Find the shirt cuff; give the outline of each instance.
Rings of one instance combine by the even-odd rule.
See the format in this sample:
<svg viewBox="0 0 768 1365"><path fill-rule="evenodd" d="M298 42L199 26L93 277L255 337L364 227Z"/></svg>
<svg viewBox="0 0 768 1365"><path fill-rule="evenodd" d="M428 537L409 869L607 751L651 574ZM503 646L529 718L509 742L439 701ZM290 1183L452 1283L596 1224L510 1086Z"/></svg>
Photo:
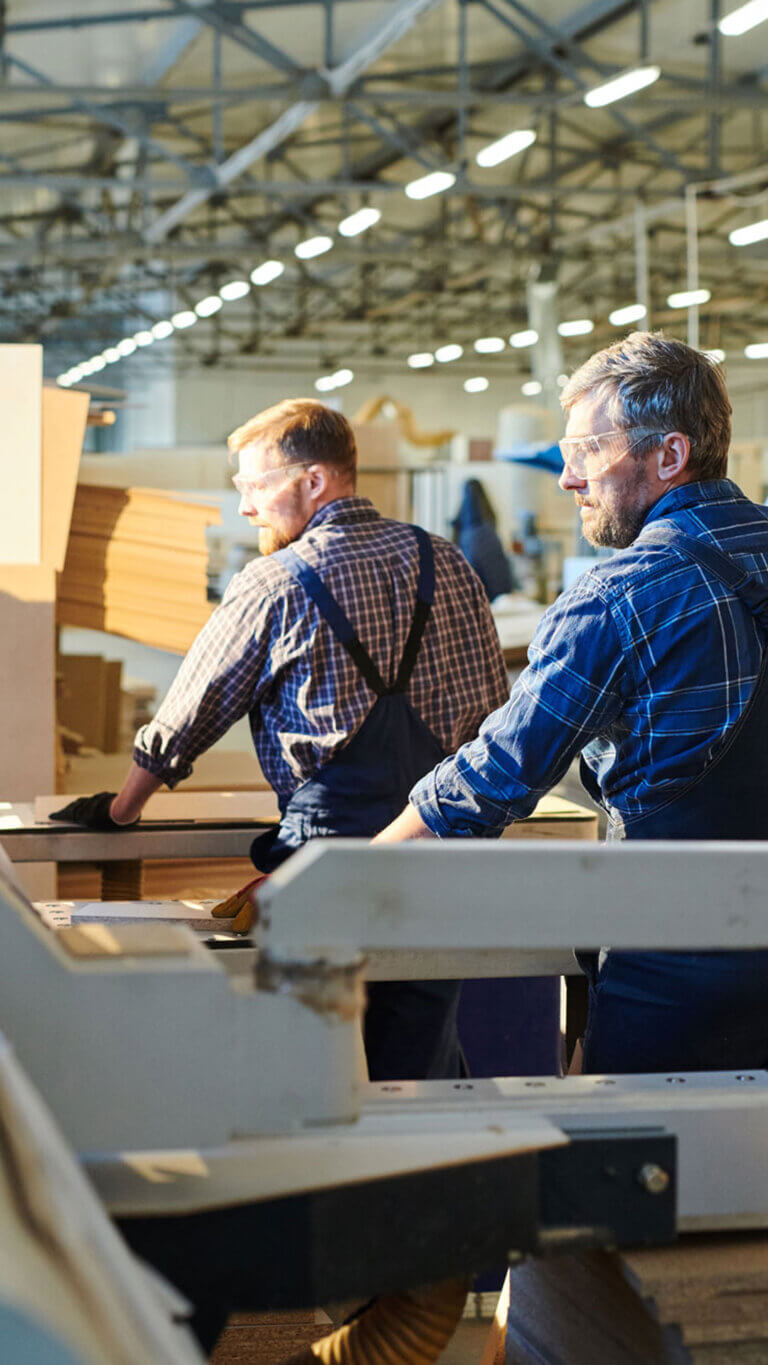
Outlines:
<svg viewBox="0 0 768 1365"><path fill-rule="evenodd" d="M455 757L446 759L417 783L409 795L409 802L430 831L439 838L498 838L509 821L496 809L491 808L461 779Z"/></svg>
<svg viewBox="0 0 768 1365"><path fill-rule="evenodd" d="M137 766L150 772L171 790L193 773L193 764L178 754L174 754L164 747L162 735L155 728L150 742L146 742L145 735L150 726L140 729L137 735L133 752L133 760Z"/></svg>

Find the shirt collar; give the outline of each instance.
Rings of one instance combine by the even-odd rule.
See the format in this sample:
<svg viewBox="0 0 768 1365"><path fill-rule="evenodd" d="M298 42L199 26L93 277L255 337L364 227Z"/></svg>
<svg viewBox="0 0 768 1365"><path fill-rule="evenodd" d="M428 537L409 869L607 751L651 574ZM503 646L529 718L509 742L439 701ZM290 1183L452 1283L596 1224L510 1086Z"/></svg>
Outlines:
<svg viewBox="0 0 768 1365"><path fill-rule="evenodd" d="M338 498L320 507L304 528L302 536L321 525L332 524L346 524L375 521L381 517L369 499L352 495Z"/></svg>
<svg viewBox="0 0 768 1365"><path fill-rule="evenodd" d="M744 495L735 483L728 479L691 482L677 486L664 495L652 506L647 515L644 526L662 518L672 515L678 511L707 502L742 499Z"/></svg>

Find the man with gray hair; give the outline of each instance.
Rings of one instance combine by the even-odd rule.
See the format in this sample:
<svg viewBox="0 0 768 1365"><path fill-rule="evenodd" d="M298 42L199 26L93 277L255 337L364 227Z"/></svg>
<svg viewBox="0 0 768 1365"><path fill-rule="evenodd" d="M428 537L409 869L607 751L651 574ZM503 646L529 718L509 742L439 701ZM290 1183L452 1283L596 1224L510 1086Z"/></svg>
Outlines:
<svg viewBox="0 0 768 1365"><path fill-rule="evenodd" d="M620 552L589 570L546 612L529 650L529 665L517 681L507 704L486 719L478 736L414 786L406 810L377 839L491 836L528 814L580 754L583 783L608 812L609 838L766 839L768 834L765 782L768 763L768 510L749 501L726 476L732 412L721 370L706 355L660 334L635 333L592 356L571 378L560 397L568 418L560 486L574 494L587 540ZM583 1069L592 1072L752 1068L768 1066L768 1023L765 1016L768 952L630 953L607 951L584 962L590 981L590 1009L583 1050Z"/></svg>

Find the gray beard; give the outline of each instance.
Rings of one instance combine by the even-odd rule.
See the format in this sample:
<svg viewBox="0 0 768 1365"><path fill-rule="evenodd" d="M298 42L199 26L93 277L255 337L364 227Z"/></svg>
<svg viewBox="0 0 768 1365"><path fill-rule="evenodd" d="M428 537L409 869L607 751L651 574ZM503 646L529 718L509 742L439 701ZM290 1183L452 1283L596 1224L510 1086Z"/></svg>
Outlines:
<svg viewBox="0 0 768 1365"><path fill-rule="evenodd" d="M600 511L588 531L583 529L584 538L591 544L597 547L614 548L625 548L632 544L637 537L646 519L647 508L634 509L612 514L605 510Z"/></svg>

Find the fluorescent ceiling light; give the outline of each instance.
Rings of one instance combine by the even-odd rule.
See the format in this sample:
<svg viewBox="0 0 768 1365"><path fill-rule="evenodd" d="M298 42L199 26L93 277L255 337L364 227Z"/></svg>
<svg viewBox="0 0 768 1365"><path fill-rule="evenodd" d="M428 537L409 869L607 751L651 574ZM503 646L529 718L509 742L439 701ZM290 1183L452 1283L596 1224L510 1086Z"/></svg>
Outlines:
<svg viewBox="0 0 768 1365"><path fill-rule="evenodd" d="M434 354L435 359L441 363L451 362L461 358L463 354L463 347L457 344L448 344L438 348Z"/></svg>
<svg viewBox="0 0 768 1365"><path fill-rule="evenodd" d="M183 310L172 315L171 321L175 329L184 329L189 327L194 324L198 320L195 312L190 310Z"/></svg>
<svg viewBox="0 0 768 1365"><path fill-rule="evenodd" d="M756 343L748 345L744 348L744 355L749 359L761 359L768 358L768 342L764 343Z"/></svg>
<svg viewBox="0 0 768 1365"><path fill-rule="evenodd" d="M481 376L477 376L466 379L463 386L466 393L475 393L482 392L488 389L489 385L488 378Z"/></svg>
<svg viewBox="0 0 768 1365"><path fill-rule="evenodd" d="M749 2L741 6L720 20L718 24L719 31L726 36L738 36L748 31L768 18L768 3L764 0L749 0Z"/></svg>
<svg viewBox="0 0 768 1365"><path fill-rule="evenodd" d="M318 235L298 243L294 248L294 252L297 257L301 259L311 259L317 256L321 255L330 250L333 245L333 238L323 235Z"/></svg>
<svg viewBox="0 0 768 1365"><path fill-rule="evenodd" d="M107 364L111 364L117 362L121 357L121 353L116 345L115 347L106 348L102 355Z"/></svg>
<svg viewBox="0 0 768 1365"><path fill-rule="evenodd" d="M499 352L505 350L505 344L503 338L499 337L484 337L474 341L474 350L482 354Z"/></svg>
<svg viewBox="0 0 768 1365"><path fill-rule="evenodd" d="M141 330L134 334L133 338L138 347L145 347L152 344L155 339L152 332L149 330Z"/></svg>
<svg viewBox="0 0 768 1365"><path fill-rule="evenodd" d="M594 324L592 320L588 319L573 319L575 320L565 321L559 324L557 330L559 335L563 337L571 337L591 334L594 329Z"/></svg>
<svg viewBox="0 0 768 1365"><path fill-rule="evenodd" d="M530 397L538 395L542 392L542 383L536 380L532 380L524 383L521 387L521 391L524 396Z"/></svg>
<svg viewBox="0 0 768 1365"><path fill-rule="evenodd" d="M198 317L204 318L212 315L219 311L223 305L223 300L218 294L205 297L196 305L194 310Z"/></svg>
<svg viewBox="0 0 768 1365"><path fill-rule="evenodd" d="M725 351L719 348L714 348L712 349L706 350L702 353L715 364L720 364L725 360L726 356Z"/></svg>
<svg viewBox="0 0 768 1365"><path fill-rule="evenodd" d="M132 354L137 348L135 340L132 338L124 338L115 347L120 357L126 357Z"/></svg>
<svg viewBox="0 0 768 1365"><path fill-rule="evenodd" d="M452 187L456 180L455 174L445 171L434 171L409 183L405 187L406 196L414 200L421 200L443 192Z"/></svg>
<svg viewBox="0 0 768 1365"><path fill-rule="evenodd" d="M105 368L106 363L100 355L90 359L88 362L88 373L92 373L97 372Z"/></svg>
<svg viewBox="0 0 768 1365"><path fill-rule="evenodd" d="M671 294L666 299L669 309L682 309L705 304L711 299L711 292L707 289L699 289L676 292Z"/></svg>
<svg viewBox="0 0 768 1365"><path fill-rule="evenodd" d="M655 82L661 75L661 67L653 65L632 69L586 92L583 101L590 107L602 107L627 97L645 88Z"/></svg>
<svg viewBox="0 0 768 1365"><path fill-rule="evenodd" d="M646 316L646 307L640 303L636 303L622 308L616 309L609 314L609 322L614 326L623 326L639 320Z"/></svg>
<svg viewBox="0 0 768 1365"><path fill-rule="evenodd" d="M353 381L354 377L353 371L348 368L341 368L332 374L318 378L315 382L315 390L322 392L328 392L340 387L344 387Z"/></svg>
<svg viewBox="0 0 768 1365"><path fill-rule="evenodd" d="M493 167L521 152L533 144L536 139L536 132L532 130L517 130L506 135L482 148L476 155L476 163L482 167Z"/></svg>
<svg viewBox="0 0 768 1365"><path fill-rule="evenodd" d="M765 239L768 235L768 218L734 230L729 233L729 241L736 246L748 245Z"/></svg>
<svg viewBox="0 0 768 1365"><path fill-rule="evenodd" d="M407 357L407 362L408 366L415 369L431 367L434 362L434 357L432 353L425 352L421 353L414 353Z"/></svg>
<svg viewBox="0 0 768 1365"><path fill-rule="evenodd" d="M266 261L252 271L250 277L251 282L258 286L263 286L268 284L280 276L284 270L284 266L282 262L271 259Z"/></svg>
<svg viewBox="0 0 768 1365"><path fill-rule="evenodd" d="M515 348L524 348L535 344L539 340L539 335L537 331L533 329L526 329L519 332L512 334L509 339L510 345Z"/></svg>
<svg viewBox="0 0 768 1365"><path fill-rule="evenodd" d="M172 321L164 320L155 324L151 329L152 334L156 340L161 340L165 339L173 334L174 328Z"/></svg>
<svg viewBox="0 0 768 1365"><path fill-rule="evenodd" d="M353 237L360 234L378 223L381 217L380 210L370 207L364 207L343 219L338 226L338 232L345 237Z"/></svg>
<svg viewBox="0 0 768 1365"><path fill-rule="evenodd" d="M69 372L64 372L56 377L56 383L60 386L66 387L70 385L72 381L72 379Z"/></svg>
<svg viewBox="0 0 768 1365"><path fill-rule="evenodd" d="M222 286L220 293L221 299L227 302L233 301L245 296L251 290L248 282L244 280L233 280Z"/></svg>

